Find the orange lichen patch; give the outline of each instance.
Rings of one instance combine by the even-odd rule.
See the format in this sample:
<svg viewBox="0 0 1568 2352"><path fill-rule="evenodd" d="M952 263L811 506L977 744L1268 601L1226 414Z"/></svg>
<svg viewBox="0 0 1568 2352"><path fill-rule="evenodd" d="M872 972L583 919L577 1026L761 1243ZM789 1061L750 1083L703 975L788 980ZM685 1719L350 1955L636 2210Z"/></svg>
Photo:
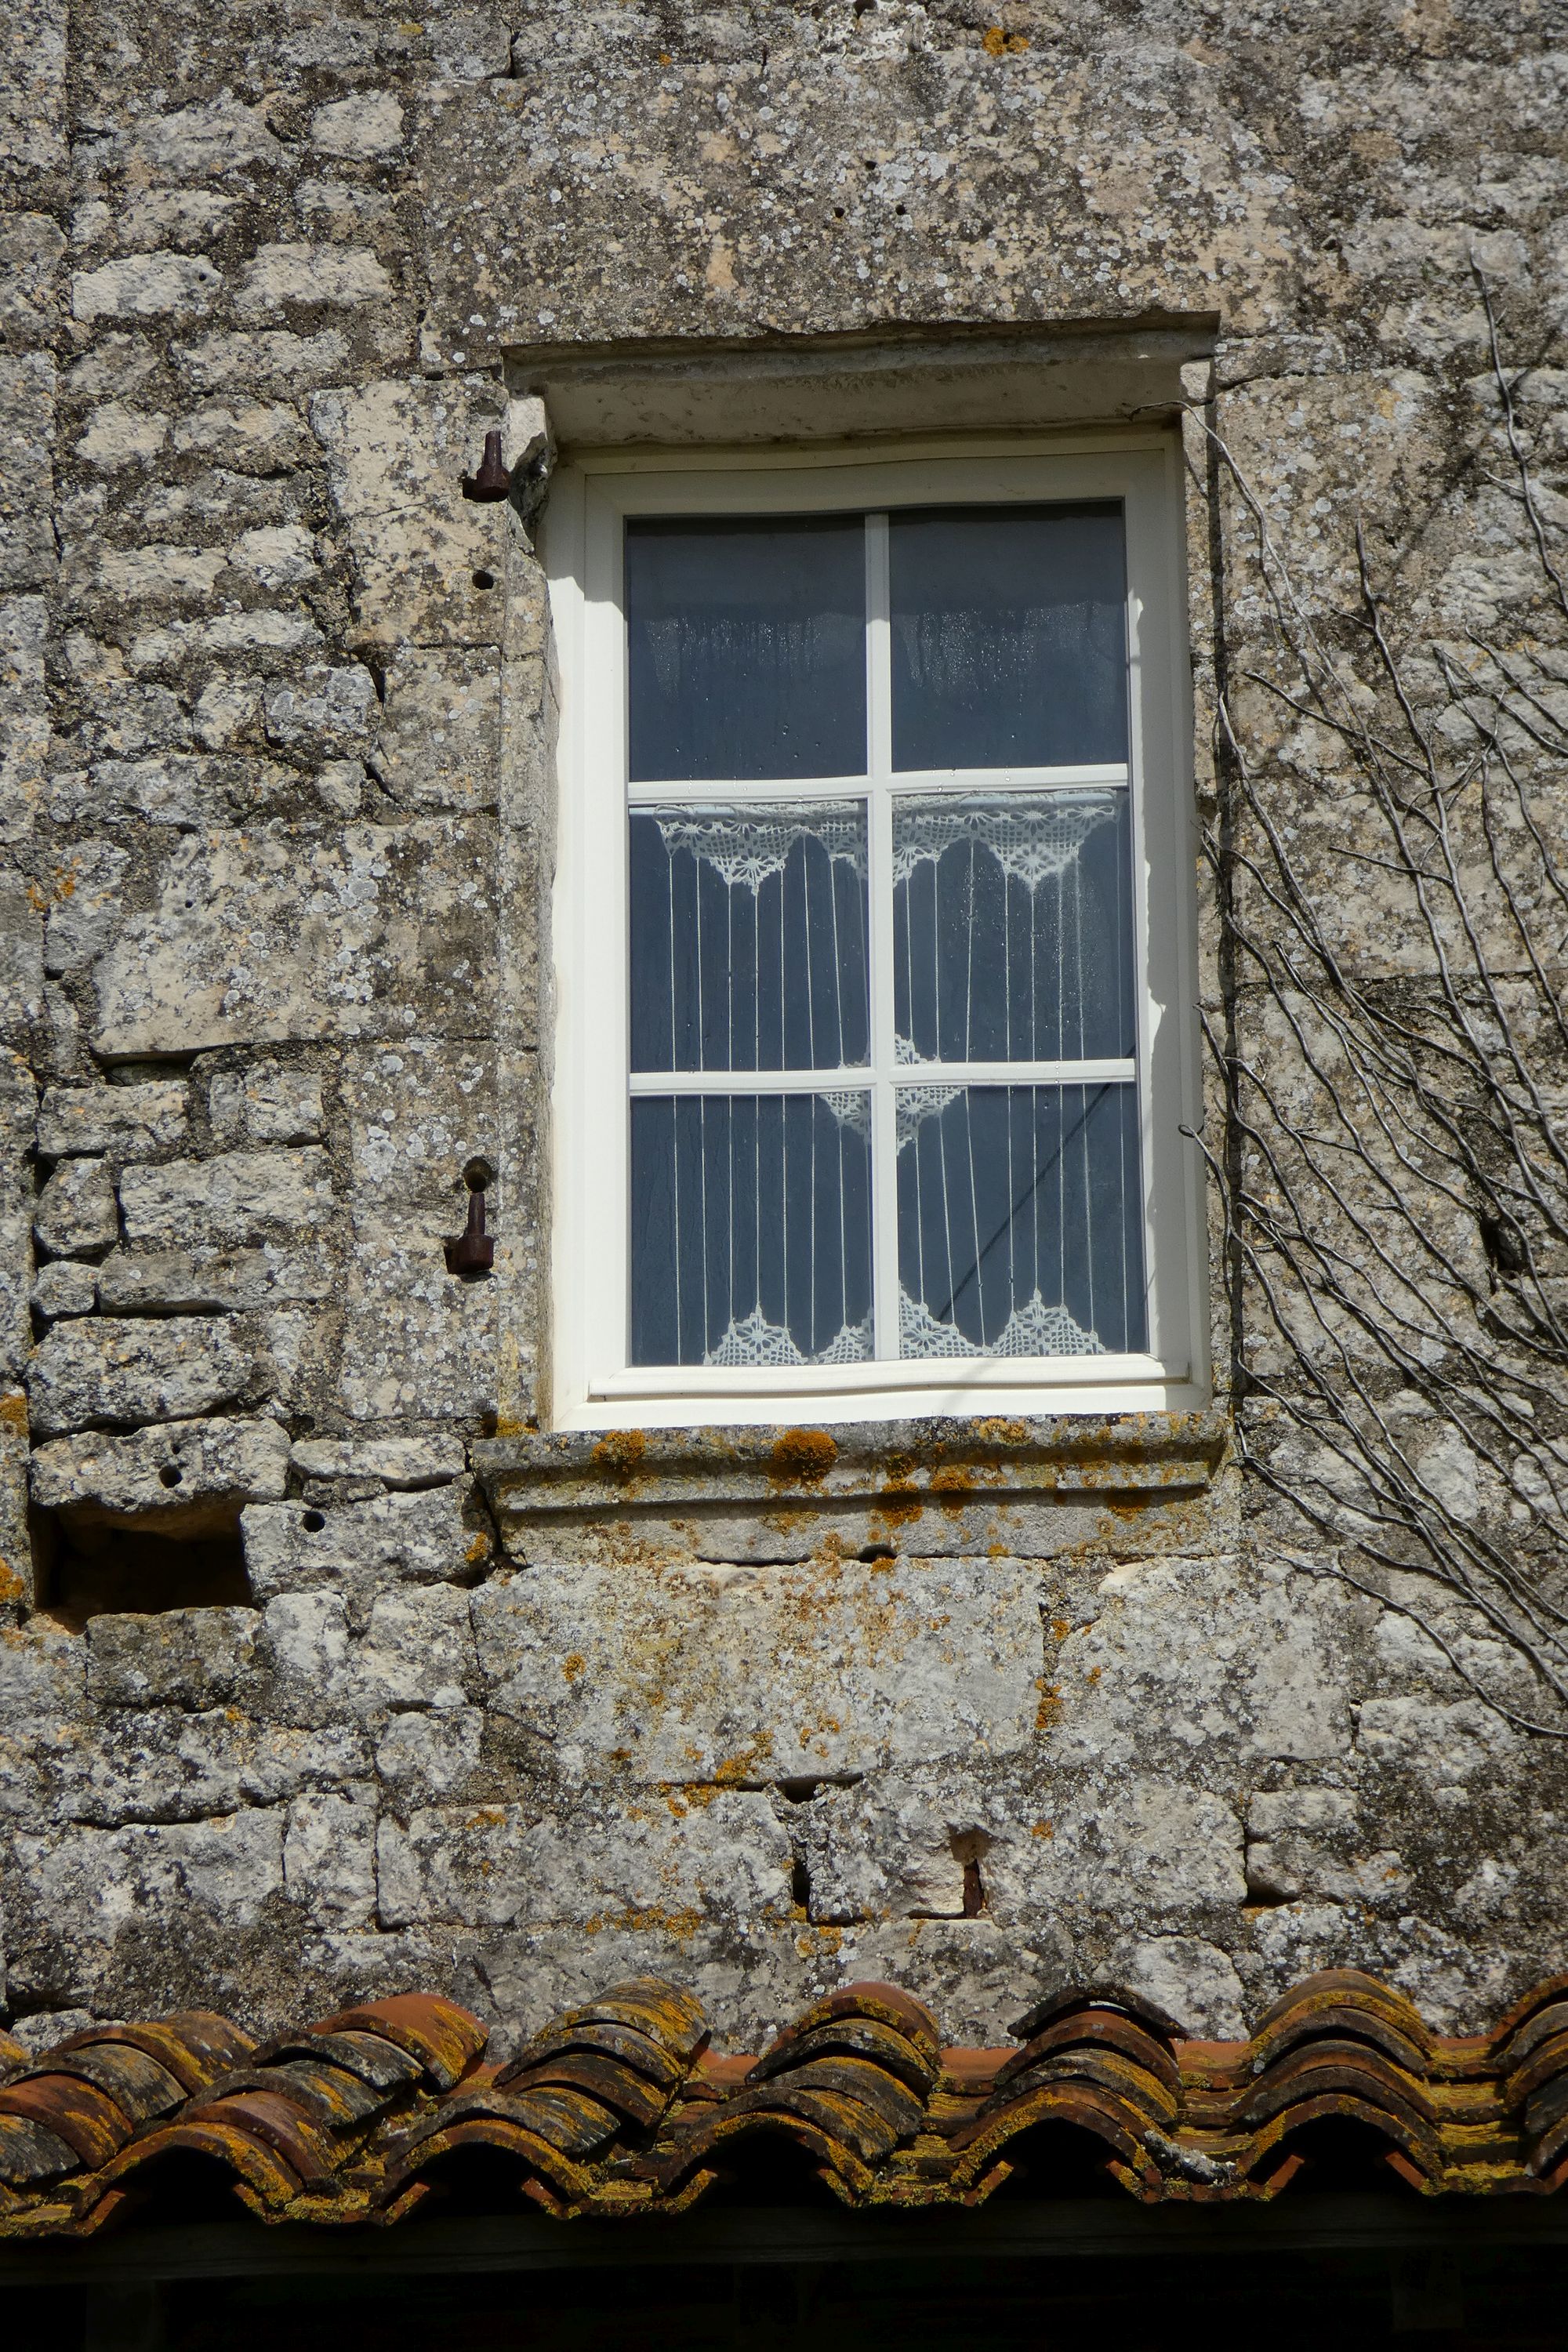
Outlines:
<svg viewBox="0 0 1568 2352"><path fill-rule="evenodd" d="M647 1439L642 1430L633 1430L610 1433L597 1442L593 1450L593 1460L601 1470L623 1479L631 1479L638 1474L647 1450Z"/></svg>
<svg viewBox="0 0 1568 2352"><path fill-rule="evenodd" d="M478 1564L489 1556L490 1549L490 1540L488 1535L482 1530L476 1534L466 1548L464 1556L467 1562L471 1565Z"/></svg>
<svg viewBox="0 0 1568 2352"><path fill-rule="evenodd" d="M0 1423L8 1423L25 1435L28 1433L29 1423L26 1397L21 1390L12 1390L0 1394Z"/></svg>
<svg viewBox="0 0 1568 2352"><path fill-rule="evenodd" d="M1031 1828L1031 1836L1037 1839L1048 1840L1054 1838L1054 1821L1047 1820L1034 1823Z"/></svg>
<svg viewBox="0 0 1568 2352"><path fill-rule="evenodd" d="M574 1651L563 1659L562 1666L563 1674L569 1685L574 1683L585 1672L586 1661L583 1654Z"/></svg>
<svg viewBox="0 0 1568 2352"><path fill-rule="evenodd" d="M1059 1643L1068 1637L1072 1630L1071 1626L1066 1620L1053 1619L1050 1623L1050 1632L1053 1638Z"/></svg>
<svg viewBox="0 0 1568 2352"><path fill-rule="evenodd" d="M1036 1685L1041 1694L1037 1712L1035 1729L1041 1731L1050 1728L1059 1717L1062 1710L1062 1702L1058 1685L1037 1682Z"/></svg>
<svg viewBox="0 0 1568 2352"><path fill-rule="evenodd" d="M782 1432L771 1449L770 1480L776 1485L819 1484L837 1462L838 1444L827 1431L794 1428Z"/></svg>
<svg viewBox="0 0 1568 2352"><path fill-rule="evenodd" d="M942 1465L933 1472L929 1482L930 1492L949 1510L956 1512L973 1493L977 1480L973 1471L956 1465Z"/></svg>
<svg viewBox="0 0 1568 2352"><path fill-rule="evenodd" d="M1027 1423L1019 1420L992 1417L977 1421L973 1425L975 1436L984 1442L1005 1444L1020 1444L1026 1442L1030 1433Z"/></svg>
<svg viewBox="0 0 1568 2352"><path fill-rule="evenodd" d="M0 1555L0 1604L19 1601L26 1597L26 1588L24 1579L4 1557Z"/></svg>
<svg viewBox="0 0 1568 2352"><path fill-rule="evenodd" d="M1028 37L1016 33L1008 35L1001 26L993 26L983 35L982 45L986 53L993 57L1021 53L1030 47Z"/></svg>

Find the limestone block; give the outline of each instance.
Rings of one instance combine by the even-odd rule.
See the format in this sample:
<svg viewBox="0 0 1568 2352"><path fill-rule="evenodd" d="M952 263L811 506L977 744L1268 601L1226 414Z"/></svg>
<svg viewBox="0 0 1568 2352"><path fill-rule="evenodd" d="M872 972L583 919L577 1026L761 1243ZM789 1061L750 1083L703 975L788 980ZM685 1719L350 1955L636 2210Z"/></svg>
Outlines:
<svg viewBox="0 0 1568 2352"><path fill-rule="evenodd" d="M21 1625L0 1625L0 1724L14 1726L47 1717L59 1717L74 1722L81 1717L85 1691L85 1660L81 1641L52 1618L39 1614Z"/></svg>
<svg viewBox="0 0 1568 2352"><path fill-rule="evenodd" d="M0 601L0 839L14 840L28 830L43 792L46 764L51 736L44 658L49 626L47 609L41 596L19 596Z"/></svg>
<svg viewBox="0 0 1568 2352"><path fill-rule="evenodd" d="M239 311L272 313L285 303L356 307L385 299L395 289L383 264L368 250L306 243L264 244L251 262L236 299Z"/></svg>
<svg viewBox="0 0 1568 2352"><path fill-rule="evenodd" d="M493 807L499 795L500 726L500 668L492 652L437 651L408 647L401 649L387 672L385 717L381 749L388 787L398 799L421 807L466 810Z"/></svg>
<svg viewBox="0 0 1568 2352"><path fill-rule="evenodd" d="M1210 2038L1240 2038L1250 2026L1242 1985L1229 1954L1215 1945L1199 1937L1173 1935L1132 1939L1117 1952L1115 1980L1147 1997L1175 2018L1188 2034Z"/></svg>
<svg viewBox="0 0 1568 2352"><path fill-rule="evenodd" d="M310 582L320 574L314 535L299 524L258 527L242 534L228 550L229 567L255 580L263 589L277 592Z"/></svg>
<svg viewBox="0 0 1568 2352"><path fill-rule="evenodd" d="M395 828L356 824L343 829L274 824L240 838L220 832L187 836L172 847L155 913L133 918L93 971L99 1003L98 1050L119 1054L337 1035L463 1033L473 1025L472 992L492 963L492 835L479 820L427 819Z"/></svg>
<svg viewBox="0 0 1568 2352"><path fill-rule="evenodd" d="M174 599L204 603L212 598L226 561L222 551L163 545L150 545L133 549L97 551L91 563L96 583L116 600Z"/></svg>
<svg viewBox="0 0 1568 2352"><path fill-rule="evenodd" d="M324 1150L312 1147L300 1150L226 1153L205 1160L181 1160L127 1170L121 1181L121 1194L128 1242L153 1244L182 1240L194 1244L249 1243L279 1230L290 1235L322 1230L335 1213L330 1161Z"/></svg>
<svg viewBox="0 0 1568 2352"><path fill-rule="evenodd" d="M187 249L207 244L229 226L238 209L238 200L207 189L156 189L132 199L114 218L114 228L119 243L126 251L145 251L159 247Z"/></svg>
<svg viewBox="0 0 1568 2352"><path fill-rule="evenodd" d="M76 1737L61 1742L42 1759L47 1804L67 1819L113 1827L128 1822L195 1822L233 1811L240 1802L239 1769L249 1728L231 1707L210 1707L201 1713L160 1706L148 1711L111 1710L95 1723L90 1738Z"/></svg>
<svg viewBox="0 0 1568 2352"><path fill-rule="evenodd" d="M315 1921L369 1925L375 1911L375 1793L373 1786L363 1785L348 1792L307 1790L289 1806L283 1847L284 1885L288 1900L305 1908Z"/></svg>
<svg viewBox="0 0 1568 2352"><path fill-rule="evenodd" d="M174 423L172 446L176 453L199 455L237 472L273 472L297 465L309 448L309 439L296 408L284 404L250 401L213 401L189 413Z"/></svg>
<svg viewBox="0 0 1568 2352"><path fill-rule="evenodd" d="M39 1196L33 1227L40 1246L55 1255L88 1255L111 1245L119 1237L119 1215L112 1176L106 1160L80 1158L63 1160L47 1181Z"/></svg>
<svg viewBox="0 0 1568 2352"><path fill-rule="evenodd" d="M21 212L0 220L0 339L10 348L26 350L49 345L55 338L57 313L57 269L65 250L65 240L56 222L46 214Z"/></svg>
<svg viewBox="0 0 1568 2352"><path fill-rule="evenodd" d="M282 1819L272 1811L241 1811L205 1821L105 1829L78 1824L17 1837L5 1888L6 1909L19 1944L45 1947L31 1962L47 1983L54 1943L64 1942L90 1984L93 1971L105 1964L118 1937L135 1924L182 1914L193 1927L230 1931L253 1927L282 1887Z"/></svg>
<svg viewBox="0 0 1568 2352"><path fill-rule="evenodd" d="M451 1797L469 1783L478 1770L484 1724L484 1711L473 1706L440 1709L406 1708L391 1716L376 1741L375 1770L401 1805L418 1809Z"/></svg>
<svg viewBox="0 0 1568 2352"><path fill-rule="evenodd" d="M190 178L220 173L247 163L283 163L285 152L258 112L226 96L139 121L132 135L134 150L158 177Z"/></svg>
<svg viewBox="0 0 1568 2352"><path fill-rule="evenodd" d="M379 1913L389 1926L443 1920L475 1927L571 1924L581 1929L621 1925L686 1927L716 1916L749 1926L788 1915L791 1864L787 1841L764 1797L725 1790L700 1807L654 1799L645 1805L531 1820L522 1805L429 1807L415 1812L405 1827L384 1816L378 1839Z"/></svg>
<svg viewBox="0 0 1568 2352"><path fill-rule="evenodd" d="M352 1245L345 1288L345 1323L339 1402L343 1412L353 1419L440 1418L476 1423L497 1409L500 1349L498 1285L492 1278L466 1282L447 1273L442 1238L462 1229L463 1213L402 1220L397 1225L367 1224ZM531 1367L524 1363L519 1379L526 1381Z"/></svg>
<svg viewBox="0 0 1568 2352"><path fill-rule="evenodd" d="M91 1318L54 1326L37 1349L29 1370L27 1386L34 1433L43 1439L103 1423L126 1424L188 1419L215 1412L244 1398L254 1380L254 1359L224 1319L191 1317L153 1324Z"/></svg>
<svg viewBox="0 0 1568 2352"><path fill-rule="evenodd" d="M359 1651L358 1664L367 1704L374 1706L449 1708L462 1704L476 1679L477 1663L467 1592L449 1585L434 1585L380 1593L372 1603L368 1631Z"/></svg>
<svg viewBox="0 0 1568 2352"><path fill-rule="evenodd" d="M0 878L0 1044L26 1048L32 1026L42 1016L44 994L41 922L34 901L19 879Z"/></svg>
<svg viewBox="0 0 1568 2352"><path fill-rule="evenodd" d="M358 1680L353 1659L347 1614L342 1598L333 1591L289 1591L266 1600L257 1663L269 1671L265 1704L258 1711L270 1722L311 1728L357 1713Z"/></svg>
<svg viewBox="0 0 1568 2352"><path fill-rule="evenodd" d="M290 1465L306 1477L326 1479L370 1477L391 1488L415 1489L448 1483L464 1473L467 1452L460 1439L434 1432L422 1434L339 1440L314 1438L297 1440L290 1450Z"/></svg>
<svg viewBox="0 0 1568 2352"><path fill-rule="evenodd" d="M387 1495L331 1511L290 1503L248 1508L242 1522L247 1570L254 1593L263 1601L277 1594L310 1592L324 1587L342 1588L368 1609L375 1593L397 1585L469 1581L483 1568L490 1553L488 1539L469 1528L463 1518L467 1482L416 1492Z"/></svg>
<svg viewBox="0 0 1568 2352"><path fill-rule="evenodd" d="M1343 1600L1300 1580L1274 1576L1240 1580L1230 1559L1219 1559L1128 1561L1100 1581L1096 1614L1086 1623L1059 1620L1058 1647L1047 1670L1052 1699L1051 1755L1063 1763L1147 1765L1157 1759L1173 1770L1225 1740L1263 1755L1310 1757L1344 1752L1350 1738L1342 1654Z"/></svg>
<svg viewBox="0 0 1568 2352"><path fill-rule="evenodd" d="M1173 1927L1215 1910L1227 1914L1246 1898L1242 1823L1231 1805L1205 1788L1134 1773L1109 1788L1080 1786L1055 1811L1053 1837L1045 1845L1037 1899L1047 1900L1064 1884L1089 1890L1107 1910L1126 1902L1126 1890L1136 1888L1140 1912L1151 1926Z"/></svg>
<svg viewBox="0 0 1568 2352"><path fill-rule="evenodd" d="M98 1267L90 1263L63 1258L51 1261L39 1269L30 1293L33 1310L47 1320L93 1313L98 1302Z"/></svg>
<svg viewBox="0 0 1568 2352"><path fill-rule="evenodd" d="M789 1815L787 1825L807 1859L808 1915L814 1922L839 1926L887 1916L963 1916L964 1906L964 1858L957 1852L948 1819L957 1792L949 1787L931 1789L923 1777L894 1771L846 1789L829 1789ZM960 1819L975 1802L959 1798Z"/></svg>
<svg viewBox="0 0 1568 2352"><path fill-rule="evenodd" d="M86 1629L88 1696L100 1708L144 1710L156 1706L191 1710L212 1709L230 1700L253 1654L259 1619L256 1612L242 1608L192 1608L149 1614L103 1614L89 1620Z"/></svg>
<svg viewBox="0 0 1568 2352"><path fill-rule="evenodd" d="M138 1161L184 1144L188 1135L187 1089L184 1082L159 1080L132 1085L89 1087L56 1086L46 1088L38 1119L38 1151L46 1160L100 1154L120 1163Z"/></svg>
<svg viewBox="0 0 1568 2352"><path fill-rule="evenodd" d="M190 1250L113 1251L97 1267L99 1300L102 1313L116 1315L231 1313L251 1308L319 1303L332 1297L337 1285L336 1261L329 1244L269 1244L257 1248L194 1248Z"/></svg>
<svg viewBox="0 0 1568 2352"><path fill-rule="evenodd" d="M997 1758L1023 1748L1033 1734L1040 1699L1041 1639L1035 1573L1017 1561L824 1562L778 1569L532 1567L525 1576L497 1578L474 1596L479 1659L497 1709L519 1717L552 1741L579 1747L599 1768L651 1782L814 1778L969 1751Z"/></svg>
<svg viewBox="0 0 1568 2352"><path fill-rule="evenodd" d="M206 682L192 710L192 727L196 740L209 749L221 750L252 728L260 712L261 690L258 682L248 678L216 677Z"/></svg>
<svg viewBox="0 0 1568 2352"><path fill-rule="evenodd" d="M56 363L48 353L31 353L16 358L0 358L0 412L7 416L7 433L0 446L0 589L14 590L47 585L54 577L57 558L50 509L53 489Z"/></svg>
<svg viewBox="0 0 1568 2352"><path fill-rule="evenodd" d="M369 91L322 105L312 117L310 130L311 142L323 152L346 158L373 160L397 152L403 142L403 108L390 90Z"/></svg>
<svg viewBox="0 0 1568 2352"><path fill-rule="evenodd" d="M32 1457L32 1490L39 1507L97 1516L114 1514L146 1519L147 1514L176 1512L187 1517L196 1508L226 1515L240 1504L279 1501L285 1490L289 1440L275 1421L260 1416L253 1420L222 1419L168 1423L120 1438L95 1431L38 1445Z"/></svg>
<svg viewBox="0 0 1568 2352"><path fill-rule="evenodd" d="M89 771L68 781L79 786L73 807L65 781L56 777L50 812L59 820L92 818L99 822L134 822L139 819L181 828L205 826L226 814L237 822L252 822L297 793L299 780L292 771L278 762L242 756L205 756L172 751L146 759L95 761ZM216 635L214 629L205 625L199 633L205 640Z"/></svg>
<svg viewBox="0 0 1568 2352"><path fill-rule="evenodd" d="M355 564L355 620L367 634L387 645L495 644L500 619L497 592L475 587L476 571L497 579L504 565L504 510L462 499L460 483L477 461L484 431L497 421L494 383L477 378L428 383L396 381L318 394L310 403L311 427L327 455L333 503L344 521Z"/></svg>
<svg viewBox="0 0 1568 2352"><path fill-rule="evenodd" d="M270 1062L248 1064L242 1071L223 1071L214 1077L209 1092L209 1115L216 1138L226 1146L247 1143L289 1145L319 1141L324 1128L321 1076L316 1072Z"/></svg>
<svg viewBox="0 0 1568 2352"><path fill-rule="evenodd" d="M146 318L170 314L184 317L199 315L208 309L224 284L222 272L205 256L163 251L128 257L103 264L96 269L76 273L71 283L72 315L86 324L100 318Z"/></svg>
<svg viewBox="0 0 1568 2352"><path fill-rule="evenodd" d="M362 1727L353 1722L338 1722L311 1726L268 1721L257 1723L252 1748L241 1769L242 1790L247 1801L268 1806L290 1800L306 1788L338 1785L369 1777L374 1768L370 1743Z"/></svg>
<svg viewBox="0 0 1568 2352"><path fill-rule="evenodd" d="M499 1159L494 1055L481 1044L418 1037L352 1052L345 1056L342 1095L348 1113L353 1203L362 1226L400 1218L405 1211L417 1211L458 1231L468 1205L462 1171L476 1157L496 1166ZM510 1171L501 1168L486 1208L500 1222Z"/></svg>
<svg viewBox="0 0 1568 2352"><path fill-rule="evenodd" d="M268 740L282 747L306 747L331 756L363 749L373 738L378 709L374 683L368 671L357 664L341 667L312 667L297 681L286 682L268 689L264 698L264 719Z"/></svg>
<svg viewBox="0 0 1568 2352"><path fill-rule="evenodd" d="M302 391L338 379L348 364L348 346L343 334L334 328L306 335L275 329L207 334L175 350L175 361L190 383L199 391Z"/></svg>

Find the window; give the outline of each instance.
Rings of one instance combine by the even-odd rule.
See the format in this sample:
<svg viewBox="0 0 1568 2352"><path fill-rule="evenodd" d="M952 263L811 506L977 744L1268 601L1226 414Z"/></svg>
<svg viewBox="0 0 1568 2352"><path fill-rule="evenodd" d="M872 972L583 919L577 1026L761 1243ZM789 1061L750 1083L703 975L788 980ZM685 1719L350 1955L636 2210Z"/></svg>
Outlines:
<svg viewBox="0 0 1568 2352"><path fill-rule="evenodd" d="M1197 1401L1194 1215L1184 936L1191 887L1178 744L1176 506L1168 449L1124 443L1102 452L674 466L605 457L571 468L554 491L547 542L563 688L557 963L555 1421L564 1425L1104 1407Z"/></svg>

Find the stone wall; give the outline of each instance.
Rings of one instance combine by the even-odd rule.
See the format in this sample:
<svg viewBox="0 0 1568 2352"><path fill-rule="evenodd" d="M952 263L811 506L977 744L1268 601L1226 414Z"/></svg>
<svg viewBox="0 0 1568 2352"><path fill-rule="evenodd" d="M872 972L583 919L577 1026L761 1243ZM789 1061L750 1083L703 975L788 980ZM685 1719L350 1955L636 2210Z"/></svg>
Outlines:
<svg viewBox="0 0 1568 2352"><path fill-rule="evenodd" d="M1565 1784L1557 1749L1483 1706L1404 1617L1287 1555L1234 1465L1225 1405L1235 1294L1215 1237L1216 1411L1170 1427L886 1428L799 1455L650 1435L642 1454L536 1433L544 1307L550 740L544 597L523 510L463 498L487 427L539 435L506 356L533 343L1219 315L1217 353L1187 422L1199 785L1206 811L1215 662L1240 677L1263 617L1203 429L1221 431L1313 593L1332 596L1358 509L1415 600L1455 627L1507 611L1479 260L1531 361L1556 352L1563 316L1564 68L1536 16L1486 5L920 5L391 6L288 0L16 0L5 19L0 529L4 1395L0 1672L5 1995L16 2031L198 2001L260 2023L356 1992L445 1988L513 2032L635 1965L689 1980L738 2042L846 1976L895 1975L931 2000L952 2038L993 2039L1035 1983L1112 1973L1226 2034L1308 1968L1349 1961L1390 1973L1436 2018L1476 2024L1561 1960ZM447 1274L472 1161L493 1168L494 1280ZM71 1606L64 1559L132 1561L144 1608ZM244 1581L185 1606L168 1555L231 1579L241 1529ZM1224 1013L1210 900L1200 988ZM1542 366L1528 396L1551 408L1565 379Z"/></svg>

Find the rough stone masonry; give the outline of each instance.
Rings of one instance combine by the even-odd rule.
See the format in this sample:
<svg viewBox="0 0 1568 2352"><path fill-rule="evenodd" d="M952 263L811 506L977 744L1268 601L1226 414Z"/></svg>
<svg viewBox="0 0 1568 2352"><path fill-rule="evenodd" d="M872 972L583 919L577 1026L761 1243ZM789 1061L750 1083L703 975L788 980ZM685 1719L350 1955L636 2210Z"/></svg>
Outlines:
<svg viewBox="0 0 1568 2352"><path fill-rule="evenodd" d="M1553 10L1488 0L978 0L384 5L382 0L13 0L4 20L0 552L3 1105L0 1739L5 2016L37 2042L86 2021L199 2002L258 2027L412 1984L451 1991L511 2035L634 1967L685 1980L741 2046L835 1980L889 1974L930 2000L952 2040L995 2041L1026 1984L1110 1976L1143 1988L1195 2031L1231 2035L1305 1969L1347 1962L1388 1974L1436 2021L1475 2027L1563 1958L1568 1788L1559 1751L1486 1707L1406 1618L1286 1555L1228 1445L1232 1281L1215 1224L1215 1407L1179 1425L844 1430L794 1447L766 1432L595 1445L537 1429L547 1326L551 678L543 591L522 507L464 499L487 428L518 429L512 356L534 344L1218 317L1213 367L1188 373L1199 793L1212 798L1211 682L1264 625L1203 449L1204 418L1240 454L1272 525L1323 593L1347 573L1351 508L1401 551L1408 593L1456 628L1507 616L1479 264L1534 369L1520 397L1562 454L1566 71ZM473 1161L491 1167L492 1279L447 1273ZM1210 895L1199 987L1227 1009Z"/></svg>

